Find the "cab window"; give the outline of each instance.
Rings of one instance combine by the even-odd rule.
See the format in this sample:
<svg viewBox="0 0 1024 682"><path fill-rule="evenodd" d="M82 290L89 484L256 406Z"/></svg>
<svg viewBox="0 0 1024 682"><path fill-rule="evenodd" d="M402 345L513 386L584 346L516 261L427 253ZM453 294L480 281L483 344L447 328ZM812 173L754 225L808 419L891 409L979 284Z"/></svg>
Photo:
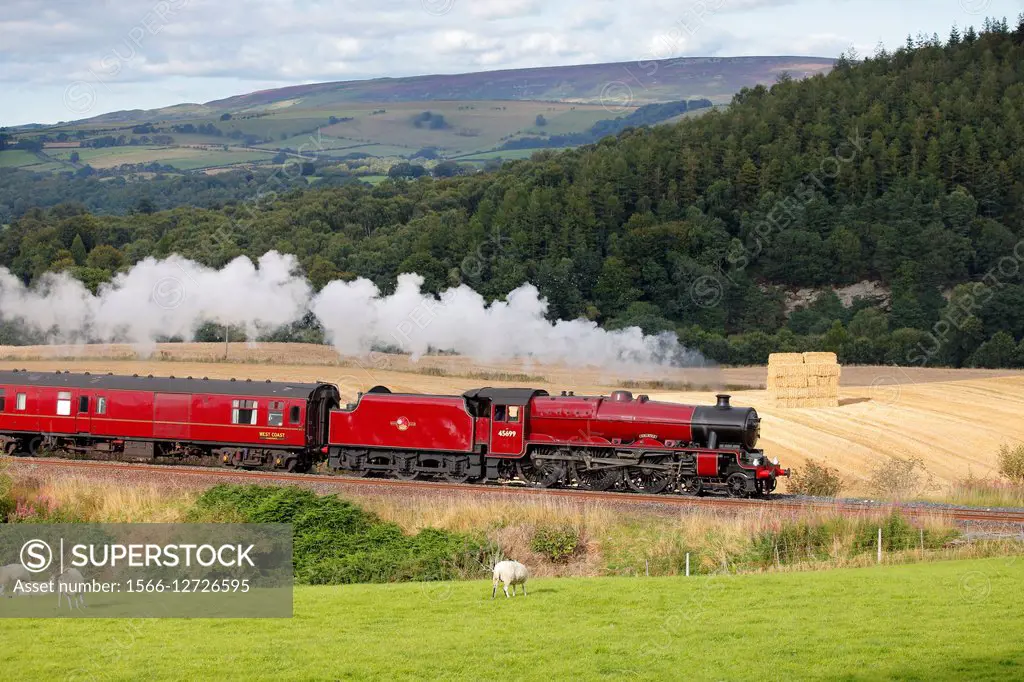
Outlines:
<svg viewBox="0 0 1024 682"><path fill-rule="evenodd" d="M4 412L6 407L5 403L6 399L5 393L5 389L0 389L0 412Z"/></svg>
<svg viewBox="0 0 1024 682"><path fill-rule="evenodd" d="M508 422L513 423L519 421L520 410L520 406L508 406Z"/></svg>
<svg viewBox="0 0 1024 682"><path fill-rule="evenodd" d="M498 405L494 407L494 415L493 420L496 422L502 422L506 421L506 406L502 405Z"/></svg>

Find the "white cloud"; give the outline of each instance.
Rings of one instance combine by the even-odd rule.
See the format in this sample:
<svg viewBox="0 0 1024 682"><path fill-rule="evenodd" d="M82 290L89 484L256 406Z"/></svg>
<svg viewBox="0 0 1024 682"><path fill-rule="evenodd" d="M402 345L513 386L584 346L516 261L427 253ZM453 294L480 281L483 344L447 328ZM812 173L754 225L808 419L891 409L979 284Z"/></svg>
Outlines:
<svg viewBox="0 0 1024 682"><path fill-rule="evenodd" d="M483 19L504 19L539 14L541 10L542 4L539 0L473 0L469 5L469 12L472 16Z"/></svg>

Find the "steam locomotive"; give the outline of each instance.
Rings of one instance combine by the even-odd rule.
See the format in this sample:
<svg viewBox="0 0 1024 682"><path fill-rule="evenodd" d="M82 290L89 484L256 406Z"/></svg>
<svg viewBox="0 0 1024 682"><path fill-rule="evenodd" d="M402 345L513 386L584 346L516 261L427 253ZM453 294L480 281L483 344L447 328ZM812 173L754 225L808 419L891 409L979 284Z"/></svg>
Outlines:
<svg viewBox="0 0 1024 682"><path fill-rule="evenodd" d="M88 458L218 464L235 467L306 472L317 466L349 475L393 477L399 479L434 478L458 483L520 481L532 486L697 495L717 491L739 497L770 494L787 471L757 448L761 421L753 408L732 407L729 395L719 395L715 406L694 406L654 401L619 389L606 396L549 395L545 390L525 388L480 388L458 395L400 394L378 385L344 406L337 387L328 383L263 382L165 377L50 373L17 370L0 372L0 445L7 454L35 454L43 450Z"/></svg>

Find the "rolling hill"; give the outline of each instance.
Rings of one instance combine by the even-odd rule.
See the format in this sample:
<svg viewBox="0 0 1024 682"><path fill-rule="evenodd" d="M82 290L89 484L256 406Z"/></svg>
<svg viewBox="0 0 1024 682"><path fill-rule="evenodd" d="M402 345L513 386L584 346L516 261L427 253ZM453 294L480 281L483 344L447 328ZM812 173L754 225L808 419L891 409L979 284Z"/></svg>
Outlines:
<svg viewBox="0 0 1024 682"><path fill-rule="evenodd" d="M613 121L647 105L672 102L724 105L742 88L773 83L784 73L799 78L829 72L834 60L814 57L742 57L738 58L696 58L524 69L298 85L238 95L201 104L185 103L159 109L121 111L52 126L24 126L10 130L9 148L24 142L35 146L7 150L0 158L0 166L37 171L78 171L86 167L111 173L196 171L209 172L282 162L278 151L326 160L378 159L407 160L427 149L424 159L453 158L480 166L494 158L524 158L524 150L575 146L617 132ZM381 176L392 162L346 164L342 171L361 176ZM643 126L677 117L668 115L657 118L641 117Z"/></svg>
<svg viewBox="0 0 1024 682"><path fill-rule="evenodd" d="M828 72L835 61L830 58L791 56L691 58L504 70L446 75L432 75L299 85L254 92L198 104L184 104L157 110L122 111L95 117L90 122L142 121L155 119L178 120L202 118L227 112L278 111L284 109L324 109L346 104L369 103L512 100L604 104L611 109L684 99L707 98L716 103L726 103L743 87L772 83L784 72L798 79Z"/></svg>

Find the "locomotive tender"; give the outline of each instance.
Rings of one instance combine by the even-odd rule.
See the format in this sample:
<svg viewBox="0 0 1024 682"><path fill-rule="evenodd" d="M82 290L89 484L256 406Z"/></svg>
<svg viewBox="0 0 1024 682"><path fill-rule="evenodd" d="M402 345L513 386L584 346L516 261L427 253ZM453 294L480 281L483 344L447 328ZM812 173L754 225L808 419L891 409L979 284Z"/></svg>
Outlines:
<svg viewBox="0 0 1024 682"><path fill-rule="evenodd" d="M83 457L140 461L213 461L229 466L306 472L322 461L329 470L362 476L377 475L406 479L426 477L461 483L518 480L537 487L568 486L591 490L623 489L647 493L676 492L693 495L719 490L734 496L767 495L775 489L778 477L790 474L756 448L761 423L754 409L731 406L729 395L719 395L715 406L694 406L654 401L619 390L608 396L549 395L545 390L523 388L481 388L457 396L399 394L379 385L343 406L336 386L326 383L266 382L14 371L0 372L0 445L7 454L55 450Z"/></svg>

